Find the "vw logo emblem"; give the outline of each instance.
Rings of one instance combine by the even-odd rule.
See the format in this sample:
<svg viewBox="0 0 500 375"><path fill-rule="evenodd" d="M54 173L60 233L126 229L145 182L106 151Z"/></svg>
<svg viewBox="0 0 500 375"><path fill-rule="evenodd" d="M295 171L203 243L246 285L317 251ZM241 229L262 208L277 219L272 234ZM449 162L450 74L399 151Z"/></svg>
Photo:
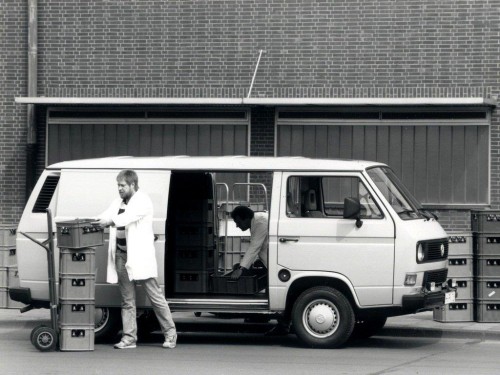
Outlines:
<svg viewBox="0 0 500 375"><path fill-rule="evenodd" d="M444 244L441 244L440 247L441 256L444 256L445 254L445 248Z"/></svg>

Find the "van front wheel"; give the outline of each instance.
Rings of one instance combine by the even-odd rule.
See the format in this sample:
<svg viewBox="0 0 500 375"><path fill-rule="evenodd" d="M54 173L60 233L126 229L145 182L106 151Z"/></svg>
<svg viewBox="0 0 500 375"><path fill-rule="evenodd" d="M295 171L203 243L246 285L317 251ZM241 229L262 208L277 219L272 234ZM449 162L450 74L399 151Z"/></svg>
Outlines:
<svg viewBox="0 0 500 375"><path fill-rule="evenodd" d="M336 348L342 346L349 338L353 330L355 319L354 312L347 298L340 292L334 288L326 287L315 287L305 291L296 299L292 312L292 320L295 331L300 340L307 346L321 348Z"/></svg>

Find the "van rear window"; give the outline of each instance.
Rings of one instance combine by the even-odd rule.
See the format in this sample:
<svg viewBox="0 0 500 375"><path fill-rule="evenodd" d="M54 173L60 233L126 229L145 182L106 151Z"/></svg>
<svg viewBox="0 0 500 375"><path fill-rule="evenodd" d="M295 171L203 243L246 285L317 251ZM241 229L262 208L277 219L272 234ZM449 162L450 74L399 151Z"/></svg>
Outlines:
<svg viewBox="0 0 500 375"><path fill-rule="evenodd" d="M47 208L49 207L51 201L60 178L60 175L49 175L45 181L39 195L38 196L32 211L34 213L45 213Z"/></svg>

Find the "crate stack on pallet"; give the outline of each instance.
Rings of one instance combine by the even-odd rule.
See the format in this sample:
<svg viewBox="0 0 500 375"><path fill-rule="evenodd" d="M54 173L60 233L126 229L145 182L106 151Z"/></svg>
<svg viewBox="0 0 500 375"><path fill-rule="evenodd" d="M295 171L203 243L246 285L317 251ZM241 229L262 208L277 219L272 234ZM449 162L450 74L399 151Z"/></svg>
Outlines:
<svg viewBox="0 0 500 375"><path fill-rule="evenodd" d="M5 308L18 309L24 307L25 305L10 299L9 294L9 289L13 287L19 287L19 282L16 252L16 226L12 225L0 225L0 308Z"/></svg>
<svg viewBox="0 0 500 375"><path fill-rule="evenodd" d="M474 235L474 244L475 266L476 285L475 292L476 297L475 318L476 322L500 322L500 211L473 211L471 216L472 228Z"/></svg>
<svg viewBox="0 0 500 375"><path fill-rule="evenodd" d="M449 238L448 263L448 278L456 281L457 293L456 301L433 310L433 315L434 320L442 322L449 322L470 321L474 321L474 266L473 243L473 237L471 232L459 232L455 233L450 233Z"/></svg>
<svg viewBox="0 0 500 375"><path fill-rule="evenodd" d="M94 351L95 303L95 282L96 274L95 251L97 246L102 246L104 242L103 232L97 228L91 225L91 220L78 219L71 221L57 223L57 239L59 250L59 320L60 336L59 341L61 351Z"/></svg>
<svg viewBox="0 0 500 375"><path fill-rule="evenodd" d="M177 207L175 221L176 228L175 245L175 268L176 272L175 285L174 289L176 293L205 293L210 291L210 275L215 271L215 248L214 221L214 204L212 199L192 199L176 201Z"/></svg>

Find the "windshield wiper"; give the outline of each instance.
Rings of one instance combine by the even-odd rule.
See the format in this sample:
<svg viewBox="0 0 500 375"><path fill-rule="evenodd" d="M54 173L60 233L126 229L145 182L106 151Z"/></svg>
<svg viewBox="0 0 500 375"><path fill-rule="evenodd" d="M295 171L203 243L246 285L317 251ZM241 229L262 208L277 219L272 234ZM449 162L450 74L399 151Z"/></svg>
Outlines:
<svg viewBox="0 0 500 375"><path fill-rule="evenodd" d="M427 210L423 209L418 209L418 210L423 216L429 220L432 218L434 218L437 222L438 220L438 216L435 214Z"/></svg>

